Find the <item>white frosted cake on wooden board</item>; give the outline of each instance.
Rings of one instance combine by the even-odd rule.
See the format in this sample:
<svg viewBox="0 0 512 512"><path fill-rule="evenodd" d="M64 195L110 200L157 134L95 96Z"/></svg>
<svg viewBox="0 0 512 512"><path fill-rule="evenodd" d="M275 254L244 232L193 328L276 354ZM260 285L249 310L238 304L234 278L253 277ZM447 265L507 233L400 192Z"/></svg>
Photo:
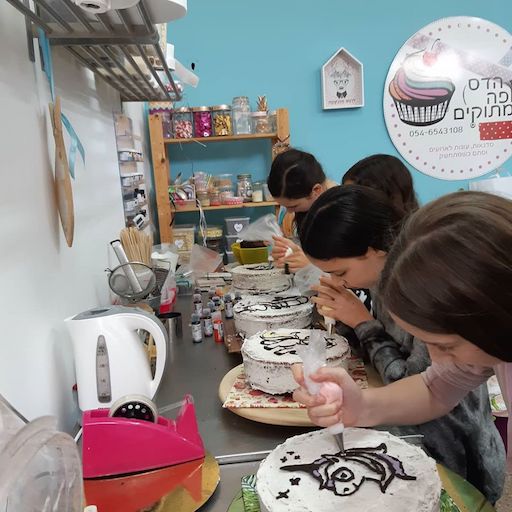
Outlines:
<svg viewBox="0 0 512 512"><path fill-rule="evenodd" d="M325 429L293 437L273 450L261 464L257 474L257 490L263 510L273 512L439 512L441 485L435 462L420 449L386 432L367 429L346 428L344 434L345 454L341 454L334 437Z"/></svg>
<svg viewBox="0 0 512 512"><path fill-rule="evenodd" d="M261 296L247 297L237 303L234 307L234 313L235 327L238 333L245 337L249 337L263 330L271 330L279 328L295 328L300 329L309 327L312 321L313 311L313 305L308 298L300 295L288 296L267 296Z"/></svg>
<svg viewBox="0 0 512 512"><path fill-rule="evenodd" d="M259 263L261 264L242 265L235 267L231 270L232 278L232 285L235 291L238 291L244 295L279 293L290 289L292 284L290 275L285 274L283 269L279 269L275 267Z"/></svg>
<svg viewBox="0 0 512 512"><path fill-rule="evenodd" d="M338 335L329 336L326 331L306 329L278 329L259 332L244 341L241 351L243 359L246 379L253 389L258 389L271 394L283 394L292 392L298 386L292 374L291 365L302 362L297 353L297 346L304 346L308 344L312 332L316 331L322 334L326 342L326 357L328 366L344 366L346 360L350 355L350 349L346 339Z"/></svg>

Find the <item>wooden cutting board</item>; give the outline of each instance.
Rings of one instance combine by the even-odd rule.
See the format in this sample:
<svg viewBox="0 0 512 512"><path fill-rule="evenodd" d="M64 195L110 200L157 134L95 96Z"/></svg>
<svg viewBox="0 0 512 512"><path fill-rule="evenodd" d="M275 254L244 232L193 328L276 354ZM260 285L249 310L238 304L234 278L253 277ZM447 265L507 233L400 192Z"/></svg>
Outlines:
<svg viewBox="0 0 512 512"><path fill-rule="evenodd" d="M73 243L74 231L74 210L72 190L69 168L62 130L61 111L60 97L56 97L54 104L49 104L50 115L55 143L55 172L54 177L56 198L58 210L67 245L71 247Z"/></svg>

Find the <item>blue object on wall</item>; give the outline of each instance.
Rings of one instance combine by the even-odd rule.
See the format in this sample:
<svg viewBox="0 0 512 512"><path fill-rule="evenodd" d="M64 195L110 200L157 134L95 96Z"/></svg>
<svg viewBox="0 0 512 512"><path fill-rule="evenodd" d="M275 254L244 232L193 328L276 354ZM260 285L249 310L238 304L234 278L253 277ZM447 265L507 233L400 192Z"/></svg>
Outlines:
<svg viewBox="0 0 512 512"><path fill-rule="evenodd" d="M418 2L367 0L363 2L342 2L338 0L318 0L313 4L298 0L260 0L256 4L235 0L195 0L190 2L188 16L168 25L168 40L175 44L177 57L189 68L193 62L200 81L197 90L187 87L184 102L193 105L215 105L230 102L234 96L245 95L250 97L254 109L257 95L267 95L270 108L283 107L290 109L291 145L314 153L322 164L330 178L339 181L346 170L359 159L374 153L386 153L399 156L389 137L383 120L382 105L384 81L390 64L403 43L420 28L437 19L460 15L475 16L490 20L512 33L512 2L505 0L486 2L479 0L466 0ZM323 63L342 45L363 62L365 73L365 108L322 111L320 70ZM207 149L185 145L176 159L177 148L172 147L171 162L174 175L179 169L189 176L194 160L194 169L212 172L252 171L256 178L262 178L269 170L260 154L242 155L242 145L222 143L216 149L212 143ZM420 201L424 202L467 186L467 181L440 181L411 169ZM512 163L510 159L502 168L512 170Z"/></svg>

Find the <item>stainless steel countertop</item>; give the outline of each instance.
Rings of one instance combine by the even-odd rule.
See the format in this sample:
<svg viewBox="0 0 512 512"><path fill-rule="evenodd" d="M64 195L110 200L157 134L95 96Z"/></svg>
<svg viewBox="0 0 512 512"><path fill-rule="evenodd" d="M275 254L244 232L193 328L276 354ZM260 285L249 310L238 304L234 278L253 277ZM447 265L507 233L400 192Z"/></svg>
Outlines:
<svg viewBox="0 0 512 512"><path fill-rule="evenodd" d="M190 393L194 398L199 429L206 448L209 452L215 456L270 450L288 438L311 430L307 428L276 426L254 422L241 417L223 408L218 395L219 384L229 370L241 363L241 354L228 354L225 344L217 344L211 337L198 344L192 342L189 324L192 301L192 296L179 297L175 310L182 313L183 336L172 342L164 377L156 397L156 402L159 407L181 400L186 393ZM225 512L240 487L240 477L253 471L257 464L252 463L250 471L243 472L244 464L221 466L221 483L215 494L200 511Z"/></svg>

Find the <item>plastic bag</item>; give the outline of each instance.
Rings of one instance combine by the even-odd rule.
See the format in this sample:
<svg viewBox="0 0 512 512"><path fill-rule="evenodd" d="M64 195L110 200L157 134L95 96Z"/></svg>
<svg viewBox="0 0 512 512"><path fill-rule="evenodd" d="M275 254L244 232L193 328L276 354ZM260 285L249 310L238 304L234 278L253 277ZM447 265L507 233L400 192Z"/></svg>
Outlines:
<svg viewBox="0 0 512 512"><path fill-rule="evenodd" d="M302 359L305 385L310 394L316 395L320 390L322 385L321 384L310 379L310 375L314 373L321 368L326 365L326 342L321 330L312 330L311 333L308 345L297 345L296 347L298 355Z"/></svg>
<svg viewBox="0 0 512 512"><path fill-rule="evenodd" d="M175 276L173 272L169 271L162 287L159 311L160 314L164 314L173 311L174 305L176 301L177 290L177 286Z"/></svg>
<svg viewBox="0 0 512 512"><path fill-rule="evenodd" d="M275 215L271 214L267 214L242 229L238 235L239 238L245 241L267 241L272 242L272 236L283 236L283 232L277 222Z"/></svg>
<svg viewBox="0 0 512 512"><path fill-rule="evenodd" d="M191 270L196 278L206 273L214 272L222 265L223 261L222 255L206 247L201 246L197 244L194 244L191 252L190 263L189 265Z"/></svg>
<svg viewBox="0 0 512 512"><path fill-rule="evenodd" d="M321 269L311 264L309 264L296 272L294 276L294 282L295 286L299 289L301 295L311 296L317 293L310 289L311 287L319 284L321 276L327 276L328 274L324 273Z"/></svg>
<svg viewBox="0 0 512 512"><path fill-rule="evenodd" d="M504 197L508 199L512 200L512 176L501 176L498 174L488 179L474 181L469 183L469 190L486 192Z"/></svg>

